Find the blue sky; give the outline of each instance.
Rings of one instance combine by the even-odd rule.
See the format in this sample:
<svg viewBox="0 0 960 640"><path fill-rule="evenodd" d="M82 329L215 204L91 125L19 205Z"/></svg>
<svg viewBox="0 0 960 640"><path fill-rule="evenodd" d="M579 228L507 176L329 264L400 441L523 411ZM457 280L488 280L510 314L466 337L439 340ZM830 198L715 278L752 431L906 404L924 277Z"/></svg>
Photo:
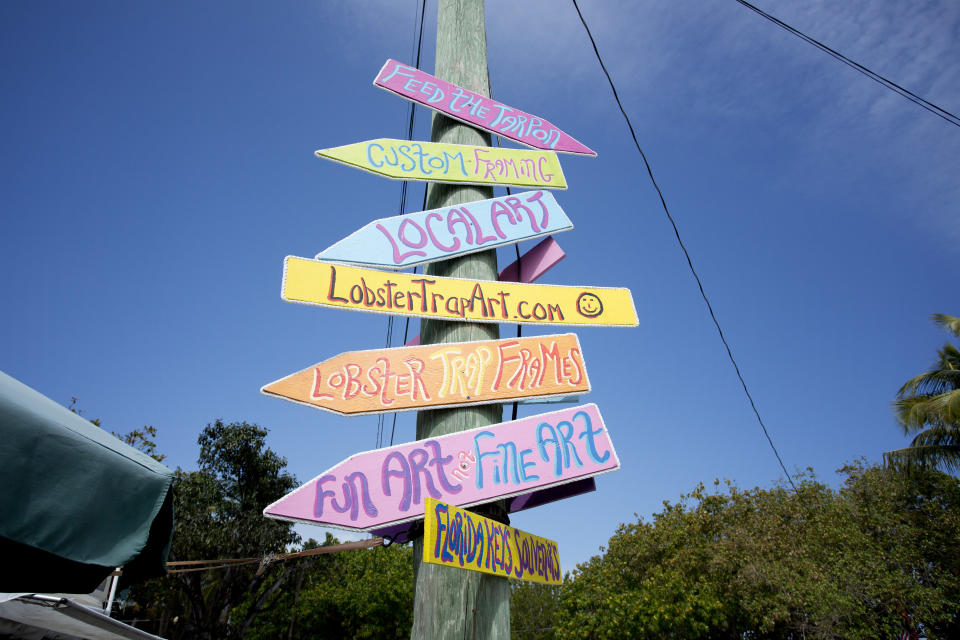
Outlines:
<svg viewBox="0 0 960 640"><path fill-rule="evenodd" d="M278 297L284 255L311 256L373 219L397 214L401 184L315 158L313 150L406 133L407 103L370 85L386 58L412 62L414 2L282 3L173 1L164 3L0 3L0 121L3 127L0 256L4 310L0 317L0 369L65 405L75 396L85 414L117 432L154 424L169 466L194 467L199 429L217 418L255 422L270 428L269 444L302 482L376 442L376 417L343 418L260 395L259 386L342 351L385 346L385 317L287 304ZM843 462L905 445L889 409L899 384L929 365L946 336L928 321L931 312L958 313L960 131L728 0L724 2L581 2L584 12L764 420L789 469L810 467L831 483ZM638 329L578 329L594 390L586 399L600 406L624 467L598 480L598 492L514 515L514 526L558 541L565 570L597 553L621 522L648 516L701 481L728 477L743 487L768 486L782 474L745 398L570 3L487 1L487 35L492 94L502 102L543 116L599 152L599 158L561 157L570 189L555 194L576 227L556 238L569 255L544 282L630 287L641 319ZM947 109L960 111L960 4L944 2L899 4L873 0L766 3L762 8ZM428 1L422 68L433 71L435 4ZM414 439L413 413L399 416L396 441ZM418 108L415 138L429 139L429 116ZM419 210L423 186L413 184L407 210Z"/></svg>

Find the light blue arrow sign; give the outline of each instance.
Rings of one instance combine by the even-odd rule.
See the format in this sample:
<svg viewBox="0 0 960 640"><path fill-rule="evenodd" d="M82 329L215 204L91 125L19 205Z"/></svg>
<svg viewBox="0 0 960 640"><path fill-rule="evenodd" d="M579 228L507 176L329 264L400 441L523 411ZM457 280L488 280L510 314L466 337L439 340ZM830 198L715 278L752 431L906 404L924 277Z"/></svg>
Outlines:
<svg viewBox="0 0 960 640"><path fill-rule="evenodd" d="M372 221L354 233L316 255L315 259L361 266L402 269L572 229L573 225L552 194L546 191L526 191L518 194Z"/></svg>

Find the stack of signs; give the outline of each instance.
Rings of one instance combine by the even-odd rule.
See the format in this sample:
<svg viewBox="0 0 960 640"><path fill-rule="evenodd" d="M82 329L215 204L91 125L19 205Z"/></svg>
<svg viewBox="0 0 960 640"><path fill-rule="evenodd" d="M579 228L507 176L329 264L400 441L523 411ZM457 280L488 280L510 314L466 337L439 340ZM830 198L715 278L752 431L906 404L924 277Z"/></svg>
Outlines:
<svg viewBox="0 0 960 640"><path fill-rule="evenodd" d="M492 133L531 147L533 151L381 139L317 151L317 155L395 179L526 187L531 191L428 211L374 220L310 259L288 256L284 263L282 298L290 302L378 313L474 322L633 327L639 324L631 294L624 288L537 285L532 283L565 255L551 236L574 226L549 190L567 188L556 152L593 156L597 154L544 119L497 102L390 59L374 80L375 86ZM377 533L404 542L412 524L425 518L424 561L552 584L560 582L557 544L463 510L462 508L505 499L511 512L595 489L594 476L618 469L620 464L597 406L589 404L351 456L264 509L266 517ZM538 402L574 398L591 391L584 357L575 333L421 346L417 337L404 347L342 353L263 386L261 392L343 416L526 400ZM518 264L511 265L493 282L401 273L406 268L536 238L544 239Z"/></svg>

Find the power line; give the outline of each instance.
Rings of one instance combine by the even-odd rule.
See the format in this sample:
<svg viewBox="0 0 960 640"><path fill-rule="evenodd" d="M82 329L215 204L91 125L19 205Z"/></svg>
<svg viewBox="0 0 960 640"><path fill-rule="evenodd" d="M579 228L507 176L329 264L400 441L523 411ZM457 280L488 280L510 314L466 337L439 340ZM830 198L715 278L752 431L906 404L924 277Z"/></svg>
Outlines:
<svg viewBox="0 0 960 640"><path fill-rule="evenodd" d="M625 120L636 147L643 161L652 184L658 195L664 211L671 225L678 243L686 259L689 268L698 286L701 296L706 304L710 316L716 328L753 411L779 464L795 493L799 493L762 419L718 321L701 281L693 265L691 257L681 237L677 226L672 215L669 210L663 194L655 179L650 165L639 143L630 119L623 106L611 77L598 50L596 43L579 7L576 0L572 0L574 6L589 38L596 56L612 90L614 98Z"/></svg>
<svg viewBox="0 0 960 640"><path fill-rule="evenodd" d="M421 59L426 0L421 0L419 8L419 22L418 33L415 43L415 68L419 69ZM409 103L408 118L407 139L412 141L415 119L415 103ZM382 447L385 425L385 414L378 414L377 448ZM403 215L405 211L408 182L404 180L401 184L401 192L399 208L399 214ZM391 347L394 317L390 316L388 320L387 339L387 347ZM393 446L398 413L394 412L392 422L390 441L390 446ZM405 320L403 343L406 344L410 322L409 315ZM424 210L426 202L426 189L424 195ZM410 55L413 56L413 49Z"/></svg>
<svg viewBox="0 0 960 640"><path fill-rule="evenodd" d="M855 61L760 9L745 0L734 0L740 4L787 31L828 54L890 90L896 93L952 124L960 127L960 117L944 109Z"/></svg>

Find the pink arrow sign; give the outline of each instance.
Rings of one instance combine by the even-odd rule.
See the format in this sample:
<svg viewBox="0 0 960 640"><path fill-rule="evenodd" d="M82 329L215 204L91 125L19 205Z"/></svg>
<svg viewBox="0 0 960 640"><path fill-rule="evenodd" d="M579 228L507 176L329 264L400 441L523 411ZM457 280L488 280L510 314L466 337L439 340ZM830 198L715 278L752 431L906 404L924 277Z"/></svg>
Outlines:
<svg viewBox="0 0 960 640"><path fill-rule="evenodd" d="M374 80L374 85L416 103L466 123L533 148L596 157L597 153L544 119L479 95L389 58Z"/></svg>
<svg viewBox="0 0 960 640"><path fill-rule="evenodd" d="M518 496L523 498L536 492L549 492L566 483L588 483L595 475L619 469L620 463L596 405L588 404L544 414L353 455L264 509L266 517L360 531L397 530L396 525L423 518L425 497L429 497L462 507ZM527 500L514 499L510 508L515 511L552 499L531 496Z"/></svg>

